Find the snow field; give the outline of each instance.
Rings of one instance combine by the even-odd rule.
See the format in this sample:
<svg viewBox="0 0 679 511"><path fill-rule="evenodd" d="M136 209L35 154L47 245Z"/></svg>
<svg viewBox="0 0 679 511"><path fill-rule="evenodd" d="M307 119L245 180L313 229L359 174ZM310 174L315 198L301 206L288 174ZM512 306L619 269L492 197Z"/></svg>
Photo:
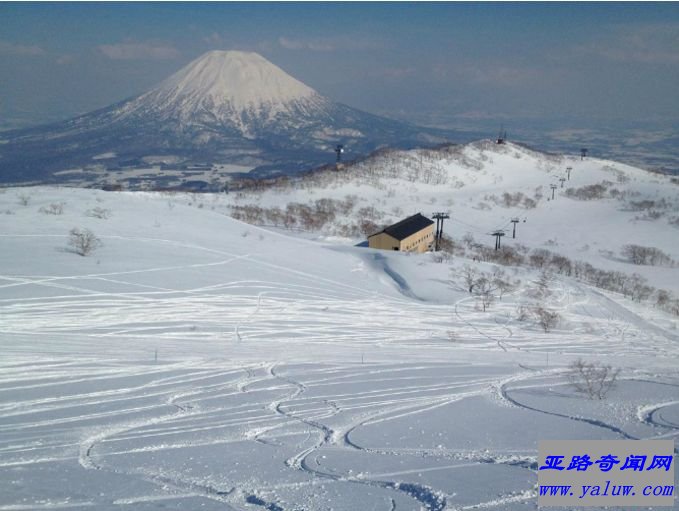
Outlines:
<svg viewBox="0 0 679 511"><path fill-rule="evenodd" d="M28 206L17 204L17 189L0 193L0 211L14 211L1 217L0 241L0 510L89 508L94 509L376 510L535 509L537 440L551 438L609 439L630 438L676 438L679 427L677 337L661 314L565 278L555 278L546 304L562 315L560 326L546 334L536 324L516 320L517 305L530 302L537 272L516 270L522 284L483 313L473 299L449 281L467 260L440 265L429 257L377 252L294 239L237 222L207 208L190 207L151 195L34 187ZM604 402L581 397L565 382L564 367L578 357L622 366L621 381ZM74 226L91 228L104 244L88 258L67 251L67 232ZM38 208L53 202L64 202L64 215L42 215ZM91 218L84 213L97 205L112 210L109 219Z"/></svg>

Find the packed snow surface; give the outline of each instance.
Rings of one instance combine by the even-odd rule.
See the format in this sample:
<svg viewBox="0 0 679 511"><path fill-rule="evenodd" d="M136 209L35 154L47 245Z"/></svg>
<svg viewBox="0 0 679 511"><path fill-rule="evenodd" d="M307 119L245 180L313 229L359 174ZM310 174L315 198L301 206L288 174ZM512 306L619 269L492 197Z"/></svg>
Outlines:
<svg viewBox="0 0 679 511"><path fill-rule="evenodd" d="M172 195L117 193L73 189L35 188L0 191L0 511L66 509L352 510L536 509L536 443L543 439L675 438L679 433L679 339L668 315L564 277L554 277L543 303L561 314L560 326L546 333L531 321L518 321L515 310L534 296L537 273L527 269L508 270L517 285L483 313L474 298L450 278L466 263L491 272L494 264L455 260L441 264L428 254L412 255L305 241L242 223L219 213L219 196L195 197L190 206ZM604 400L591 400L575 392L565 377L566 366L577 357L621 367L620 381ZM103 243L86 257L75 254L68 243L71 228L89 228Z"/></svg>

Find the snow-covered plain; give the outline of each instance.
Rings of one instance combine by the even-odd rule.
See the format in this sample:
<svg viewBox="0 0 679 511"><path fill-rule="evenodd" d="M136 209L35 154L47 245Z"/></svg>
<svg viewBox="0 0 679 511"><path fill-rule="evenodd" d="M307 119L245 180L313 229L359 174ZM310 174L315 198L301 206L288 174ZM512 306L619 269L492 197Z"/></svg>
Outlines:
<svg viewBox="0 0 679 511"><path fill-rule="evenodd" d="M516 306L529 302L537 274L527 269L510 270L519 285L483 313L466 291L450 283L449 274L470 261L435 262L428 254L419 256L322 243L290 237L232 220L219 212L220 196L187 206L178 197L74 189L34 188L0 190L0 511L54 509L184 509L353 510L536 509L536 442L543 439L675 438L679 433L679 337L670 316L564 277L555 277L545 302L563 316L558 328L546 334L530 321L517 321ZM586 399L567 384L564 368L577 357L622 367L619 385L603 401ZM68 231L74 227L92 229L104 245L85 258L68 250ZM39 209L63 203L63 214L44 214Z"/></svg>

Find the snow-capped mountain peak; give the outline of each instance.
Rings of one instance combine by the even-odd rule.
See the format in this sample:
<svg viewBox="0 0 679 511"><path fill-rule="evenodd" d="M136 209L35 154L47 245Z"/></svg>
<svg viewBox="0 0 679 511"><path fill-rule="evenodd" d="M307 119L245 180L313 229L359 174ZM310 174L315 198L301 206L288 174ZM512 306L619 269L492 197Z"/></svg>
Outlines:
<svg viewBox="0 0 679 511"><path fill-rule="evenodd" d="M318 95L313 89L292 77L257 53L237 51L211 51L204 54L162 82L152 93L167 95L174 98L185 97L200 99L211 98L216 105L229 104L237 111L264 105L284 104L297 100L304 99Z"/></svg>
<svg viewBox="0 0 679 511"><path fill-rule="evenodd" d="M330 102L308 86L292 77L257 53L237 51L211 51L204 54L162 82L157 87L128 104L121 111L121 115L156 113L165 119L175 119L185 128L215 122L222 126L229 126L247 138L254 137L258 126L267 125L280 116L297 118L302 114L323 115L325 108Z"/></svg>

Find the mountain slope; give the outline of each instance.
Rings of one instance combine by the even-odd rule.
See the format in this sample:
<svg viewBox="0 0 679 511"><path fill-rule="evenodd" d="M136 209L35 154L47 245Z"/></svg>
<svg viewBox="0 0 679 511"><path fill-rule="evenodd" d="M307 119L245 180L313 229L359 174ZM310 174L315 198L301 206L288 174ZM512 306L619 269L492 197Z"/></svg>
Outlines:
<svg viewBox="0 0 679 511"><path fill-rule="evenodd" d="M207 163L236 164L258 169L259 173L302 170L311 165L333 161L333 148L337 143L345 144L352 154L362 154L383 145L408 146L443 140L441 131L423 129L369 114L329 100L255 53L228 51L212 51L198 58L148 92L117 104L61 123L3 134L0 140L0 181L63 181L56 172L77 168L93 174L128 167L143 167L144 157L163 156L179 163Z"/></svg>
<svg viewBox="0 0 679 511"><path fill-rule="evenodd" d="M626 244L658 248L675 261L679 261L679 250L675 238L679 223L679 182L671 177L652 173L617 162L576 156L547 154L512 143L498 145L490 141L478 142L432 150L386 151L349 166L343 172L321 171L292 180L284 180L259 190L246 189L218 200L229 214L254 223L314 232L316 236L342 236L355 243L379 228L418 212L429 215L436 211L449 212L452 219L445 221L444 231L462 244L463 238L474 239L471 243L494 247L492 232L504 228L503 246L548 250L604 268L644 275L653 286L679 292L678 268L667 262L653 266L633 264L622 253ZM516 239L512 239L512 218L518 218Z"/></svg>

